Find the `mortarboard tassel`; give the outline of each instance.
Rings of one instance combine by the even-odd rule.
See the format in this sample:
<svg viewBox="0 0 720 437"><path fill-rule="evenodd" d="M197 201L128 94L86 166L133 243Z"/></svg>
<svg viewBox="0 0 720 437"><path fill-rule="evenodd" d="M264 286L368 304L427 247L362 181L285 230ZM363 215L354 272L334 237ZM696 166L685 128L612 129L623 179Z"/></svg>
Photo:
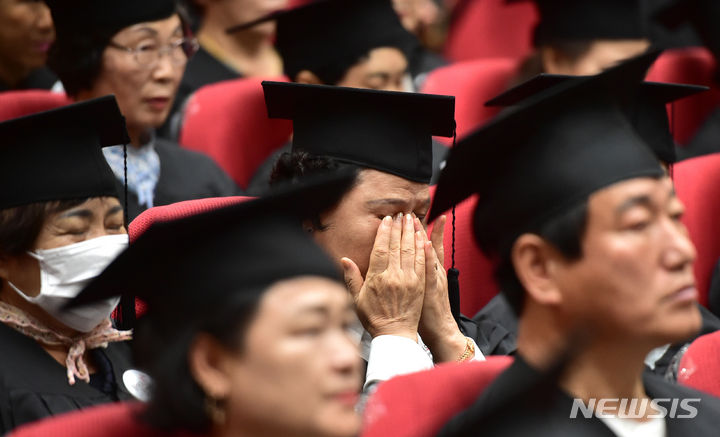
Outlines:
<svg viewBox="0 0 720 437"><path fill-rule="evenodd" d="M132 329L134 327L136 318L135 303L135 296L122 294L117 313L119 317L118 324L119 329L126 330ZM123 145L124 173L124 221L129 233L129 219L128 198L127 155L127 143L131 140L126 137L126 141Z"/></svg>
<svg viewBox="0 0 720 437"><path fill-rule="evenodd" d="M460 307L459 270L455 268L455 242L456 220L455 207L453 204L452 211L452 231L451 254L451 268L447 271L448 289L448 296L451 310L453 317L458 325L460 327ZM456 129L454 126L453 131L453 148L456 143Z"/></svg>

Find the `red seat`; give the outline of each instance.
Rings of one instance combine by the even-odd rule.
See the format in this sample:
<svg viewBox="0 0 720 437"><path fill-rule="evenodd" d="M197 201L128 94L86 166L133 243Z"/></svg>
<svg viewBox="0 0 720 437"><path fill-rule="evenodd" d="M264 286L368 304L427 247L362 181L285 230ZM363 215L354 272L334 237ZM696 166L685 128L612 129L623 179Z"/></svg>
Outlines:
<svg viewBox="0 0 720 437"><path fill-rule="evenodd" d="M720 398L720 331L704 335L693 341L681 360L678 371L678 382L682 384L710 394Z"/></svg>
<svg viewBox="0 0 720 437"><path fill-rule="evenodd" d="M683 220L687 227L691 238L697 249L697 258L695 262L694 269L699 295L699 300L702 305L707 306L709 286L713 269L720 255L720 229L716 223L720 214L720 153L697 157L684 161L673 166L673 176L678 197L682 200L686 208Z"/></svg>
<svg viewBox="0 0 720 437"><path fill-rule="evenodd" d="M492 263L480 250L475 241L473 233L473 214L477 201L477 196L472 196L456 206L456 224L455 255L456 267L459 271L460 297L460 309L463 314L469 317L473 316L493 298L499 291L499 287L494 279ZM444 239L445 267L450 268L452 264L452 215L450 210L445 213L447 217ZM431 197L435 192L434 185L431 189Z"/></svg>
<svg viewBox="0 0 720 437"><path fill-rule="evenodd" d="M444 364L429 370L396 377L381 384L369 400L364 413L364 425L361 437L415 437L434 436L449 419L472 404L481 392L501 373L512 363L513 358L508 356L491 356L485 361L458 364L454 363Z"/></svg>
<svg viewBox="0 0 720 437"><path fill-rule="evenodd" d="M482 59L455 64L435 70L429 74L422 91L431 94L442 94L456 96L455 117L457 125L457 137L461 138L480 126L496 115L502 108L494 107L485 107L484 102L504 91L517 70L517 61L512 59ZM451 139L443 138L438 138L439 142L450 143Z"/></svg>
<svg viewBox="0 0 720 437"><path fill-rule="evenodd" d="M452 13L451 22L443 54L452 61L465 61L479 58L508 57L517 59L528 55L532 50L532 35L538 19L537 13L534 2L507 3L507 0L460 0Z"/></svg>
<svg viewBox="0 0 720 437"><path fill-rule="evenodd" d="M180 144L187 148L205 153L211 157L242 187L246 187L254 172L267 157L289 140L292 129L292 123L286 120L268 119L261 84L262 79L250 78L225 81L200 88L190 99L186 107L183 125L180 136ZM286 81L282 77L271 80Z"/></svg>
<svg viewBox="0 0 720 437"><path fill-rule="evenodd" d="M8 435L14 437L136 437L189 437L193 434L185 433L166 433L155 430L144 424L136 417L143 404L131 402L129 403L113 403L85 409L49 418L19 427Z"/></svg>
<svg viewBox="0 0 720 437"><path fill-rule="evenodd" d="M708 86L711 90L679 101L673 104L670 110L671 126L676 140L681 144L687 144L711 112L720 105L720 89L714 80L716 61L710 52L703 48L689 48L685 49L669 50L663 53L653 65L648 74L647 80L663 82L694 84Z"/></svg>
<svg viewBox="0 0 720 437"><path fill-rule="evenodd" d="M0 121L3 121L44 111L53 109L73 103L65 94L57 93L45 90L23 90L21 91L10 91L0 93Z"/></svg>

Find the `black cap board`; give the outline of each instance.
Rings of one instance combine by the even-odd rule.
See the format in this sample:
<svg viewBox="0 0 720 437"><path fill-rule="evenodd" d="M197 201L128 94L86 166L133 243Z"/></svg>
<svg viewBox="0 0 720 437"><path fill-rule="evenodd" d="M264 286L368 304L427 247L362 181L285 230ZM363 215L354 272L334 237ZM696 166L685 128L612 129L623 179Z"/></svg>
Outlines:
<svg viewBox="0 0 720 437"><path fill-rule="evenodd" d="M535 45L567 40L620 39L637 39L647 37L647 30L643 13L643 0L534 0L538 9L540 20L535 30L534 39ZM530 1L532 0L507 0L507 2Z"/></svg>
<svg viewBox="0 0 720 437"><path fill-rule="evenodd" d="M669 83L649 82L640 82L636 93L631 93L626 96L617 96L628 119L635 128L642 139L649 145L660 161L670 164L677 162L675 143L669 127L665 104L708 90L705 86ZM548 74L543 73L532 78L525 82L514 87L486 102L486 106L510 106L519 104L524 100L540 92L569 81L582 80L581 76L575 76Z"/></svg>
<svg viewBox="0 0 720 437"><path fill-rule="evenodd" d="M398 48L406 54L418 44L417 39L403 27L392 6L391 0L321 0L297 7L276 12L249 23L242 23L226 31L231 32L239 31L267 21L276 20L276 40L275 45L283 60L285 73L292 79L302 70L308 70L316 73L339 59L356 60L368 54L371 50L381 47L391 47Z"/></svg>
<svg viewBox="0 0 720 437"><path fill-rule="evenodd" d="M0 210L37 202L107 196L118 197L115 176L107 163L101 150L102 147L129 143L125 125L125 121L113 96L105 96L0 123L0 185L6 188L0 190Z"/></svg>
<svg viewBox="0 0 720 437"><path fill-rule="evenodd" d="M293 151L302 150L317 156L327 156L339 161L387 172L415 182L429 183L432 173L432 136L452 137L454 130L454 97L448 96L304 84L266 81L262 83L269 118L293 119Z"/></svg>
<svg viewBox="0 0 720 437"><path fill-rule="evenodd" d="M180 311L184 314L210 308L217 308L238 294L249 293L259 295L270 285L280 280L303 275L319 276L339 280L341 276L336 266L301 226L301 220L311 217L333 205L353 183L355 176L352 171L335 174L325 174L306 179L301 185L282 186L268 196L208 212L179 219L154 224L122 253L68 305L72 307L119 295L135 295L148 303L150 313Z"/></svg>
<svg viewBox="0 0 720 437"><path fill-rule="evenodd" d="M171 16L176 10L175 0L46 0L51 12L58 41L62 42L70 38L87 39L91 35L102 35L109 38L122 29L135 24L160 20Z"/></svg>
<svg viewBox="0 0 720 437"><path fill-rule="evenodd" d="M530 230L583 201L594 192L617 182L636 177L659 177L664 173L657 159L631 126L614 98L637 86L659 53L646 53L598 75L562 84L535 95L519 106L511 108L484 127L462 140L451 151L441 174L429 216L432 220L451 207L473 194L479 193L474 225L476 237L491 235L498 241L497 250L508 249L517 236Z"/></svg>

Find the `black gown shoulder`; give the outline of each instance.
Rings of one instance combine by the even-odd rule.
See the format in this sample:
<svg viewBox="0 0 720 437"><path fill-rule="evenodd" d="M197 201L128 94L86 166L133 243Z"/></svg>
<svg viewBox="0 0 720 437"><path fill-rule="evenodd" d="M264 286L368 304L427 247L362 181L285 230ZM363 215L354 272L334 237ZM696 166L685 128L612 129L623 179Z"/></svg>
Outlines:
<svg viewBox="0 0 720 437"><path fill-rule="evenodd" d="M3 348L0 363L0 435L8 432L17 426L51 416L100 404L134 399L123 383L123 373L132 367L130 347L124 342L109 343L108 348L101 351L110 363L115 383L115 391L106 394L80 379L73 386L69 385L66 372L66 368L53 359L45 350L32 339L0 322L0 344Z"/></svg>
<svg viewBox="0 0 720 437"><path fill-rule="evenodd" d="M211 197L235 196L243 194L233 180L209 157L201 153L185 149L170 141L158 137L155 146L160 162L160 176L155 189L154 206L160 206L182 201ZM132 220L147 208L140 205L136 195L128 191L128 211L130 220ZM124 201L122 181L117 179L121 202Z"/></svg>

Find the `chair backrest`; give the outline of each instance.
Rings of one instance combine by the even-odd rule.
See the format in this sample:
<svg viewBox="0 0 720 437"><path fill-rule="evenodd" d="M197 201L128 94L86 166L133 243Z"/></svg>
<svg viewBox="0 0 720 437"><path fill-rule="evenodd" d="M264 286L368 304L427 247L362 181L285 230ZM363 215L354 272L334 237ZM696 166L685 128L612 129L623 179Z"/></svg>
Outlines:
<svg viewBox="0 0 720 437"><path fill-rule="evenodd" d="M710 394L720 398L720 331L700 336L694 341L693 341L682 358L678 370L678 382L682 384Z"/></svg>
<svg viewBox="0 0 720 437"><path fill-rule="evenodd" d="M262 79L248 78L220 82L202 87L191 96L185 109L183 124L180 135L180 144L187 148L205 153L215 160L240 186L245 187L258 167L277 149L289 140L292 130L292 122L287 120L268 119L261 83ZM283 78L271 78L267 80L287 81Z"/></svg>
<svg viewBox="0 0 720 437"><path fill-rule="evenodd" d="M118 403L106 404L52 417L22 426L13 431L9 436L16 437L159 437L191 437L190 433L167 433L156 430L142 423L137 416L143 405L135 402Z"/></svg>
<svg viewBox="0 0 720 437"><path fill-rule="evenodd" d="M692 138L697 130L716 107L720 106L720 89L714 80L716 61L708 50L699 47L665 51L652 66L647 76L647 80L677 83L694 84L708 86L711 90L681 100L668 106L671 125L675 139L681 144L687 144Z"/></svg>
<svg viewBox="0 0 720 437"><path fill-rule="evenodd" d="M694 268L700 302L703 306L708 306L708 294L712 271L720 256L720 228L717 221L720 216L720 153L716 153L685 160L673 166L673 176L678 197L682 200L686 208L683 220L687 227L691 238L697 249L697 257Z"/></svg>
<svg viewBox="0 0 720 437"><path fill-rule="evenodd" d="M494 279L492 263L480 250L475 241L473 230L473 214L477 201L477 196L473 196L456 206L455 217L455 266L459 270L460 300L460 308L462 313L471 318L499 292L499 287ZM445 228L444 243L445 264L446 270L452 266L452 218L451 209L445 213L447 220ZM435 192L434 185L431 189L431 197Z"/></svg>
<svg viewBox="0 0 720 437"><path fill-rule="evenodd" d="M362 437L426 437L434 436L450 418L469 406L490 383L512 363L513 358L508 356L490 356L487 360L459 364L453 363L443 364L429 370L396 377L381 384L369 400L364 412L364 423Z"/></svg>
<svg viewBox="0 0 720 437"><path fill-rule="evenodd" d="M521 58L529 54L532 50L532 34L539 18L533 1L509 3L505 0L459 0L452 13L451 22L443 54L452 61L465 61L479 58L500 57Z"/></svg>
<svg viewBox="0 0 720 437"><path fill-rule="evenodd" d="M461 138L486 122L497 114L501 108L484 106L484 102L504 91L517 70L517 61L509 58L494 58L463 62L437 69L429 74L423 86L422 92L433 94L442 94L456 96L455 113L457 136ZM442 138L437 138L444 143L451 143L452 139Z"/></svg>
<svg viewBox="0 0 720 437"><path fill-rule="evenodd" d="M5 121L11 119L61 107L73 103L65 94L52 92L47 90L23 90L21 91L9 91L0 93L0 121Z"/></svg>

